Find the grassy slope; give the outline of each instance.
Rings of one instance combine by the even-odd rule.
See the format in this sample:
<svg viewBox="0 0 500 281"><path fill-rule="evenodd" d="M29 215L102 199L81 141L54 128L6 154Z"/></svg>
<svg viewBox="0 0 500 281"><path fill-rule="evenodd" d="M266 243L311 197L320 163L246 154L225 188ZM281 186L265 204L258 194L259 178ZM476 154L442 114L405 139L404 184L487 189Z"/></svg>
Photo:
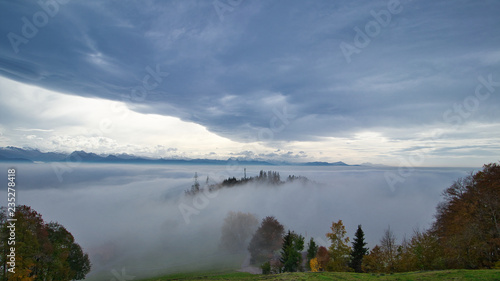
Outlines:
<svg viewBox="0 0 500 281"><path fill-rule="evenodd" d="M333 273L329 272L319 273L288 273L276 275L254 275L246 273L233 272L229 273L198 273L176 274L157 278L147 279L143 281L186 280L198 280L202 279L209 280L294 280L298 281L335 280L398 280L402 281L417 280L452 280L456 281L463 280L500 280L500 270L445 270L443 271L413 272L405 273L385 274L368 274L346 273Z"/></svg>

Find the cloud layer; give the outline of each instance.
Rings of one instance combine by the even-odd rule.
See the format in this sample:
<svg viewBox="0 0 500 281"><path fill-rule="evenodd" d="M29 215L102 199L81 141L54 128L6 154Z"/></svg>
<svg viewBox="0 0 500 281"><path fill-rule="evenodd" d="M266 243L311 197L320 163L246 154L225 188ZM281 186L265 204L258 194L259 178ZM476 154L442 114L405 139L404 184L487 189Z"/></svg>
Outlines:
<svg viewBox="0 0 500 281"><path fill-rule="evenodd" d="M285 227L327 245L325 234L329 231L332 221L343 220L349 234L352 238L358 224L362 224L369 246L374 247L389 224L399 239L412 234L414 228L427 228L430 224L442 191L458 178L468 174L468 169L418 168L402 182L392 188L385 179L385 172L398 172L393 168L329 167L274 167L283 178L289 175L301 175L315 181L305 185L296 183L279 186L263 186L249 185L227 189L194 198L184 197L184 192L193 182L194 172L198 172L201 184L209 175L209 181L214 183L231 176L243 177L243 167L147 165L102 165L83 164L68 166L60 182L51 164L17 164L16 168L18 192L17 203L29 205L42 214L45 221L57 221L65 226L88 253L94 266L91 277L97 280L111 279L113 269L119 272L125 267L127 274L138 276L193 269L193 265L210 266L207 259L221 266L227 257L218 247L223 220L229 211L251 212L260 219L273 214ZM260 167L247 167L247 176L257 175ZM0 198L7 198L5 191L0 191ZM187 207L197 212L183 212ZM12 168L1 163L1 169ZM3 206L7 199L1 199Z"/></svg>

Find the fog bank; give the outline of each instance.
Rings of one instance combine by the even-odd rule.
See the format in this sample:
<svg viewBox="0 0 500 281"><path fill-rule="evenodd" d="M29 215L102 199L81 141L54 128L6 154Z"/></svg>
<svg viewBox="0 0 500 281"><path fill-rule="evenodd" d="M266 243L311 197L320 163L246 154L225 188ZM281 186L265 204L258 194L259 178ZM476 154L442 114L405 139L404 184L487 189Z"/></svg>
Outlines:
<svg viewBox="0 0 500 281"><path fill-rule="evenodd" d="M289 175L306 176L312 181L306 184L295 182L277 186L261 186L254 183L209 193L201 193L195 197L186 197L183 192L193 184L193 174L197 172L200 184L204 186L207 176L209 183L217 183L230 176L243 177L243 167L203 166L79 164L58 175L52 164L1 164L0 168L6 173L8 168L15 167L17 171L17 203L31 206L42 215L45 221L57 221L67 228L90 257L93 267L88 279L111 279L124 270L127 275L139 277L191 269L198 265L208 267L221 265L230 256L218 250L221 226L229 210L253 213L259 220L272 214L287 228L308 237L313 237L322 244L332 222L342 219L351 239L358 224L362 224L369 247L374 247L389 224L399 240L405 235L410 236L414 227L427 228L432 221L436 205L441 199L441 192L455 180L468 174L473 169L461 168L417 168L408 175L402 183L392 186L386 181L385 172L394 172L397 168L340 167L250 166L246 168L248 177L257 175L260 169L278 171L283 179ZM6 187L0 191L0 203L5 207L7 198Z"/></svg>

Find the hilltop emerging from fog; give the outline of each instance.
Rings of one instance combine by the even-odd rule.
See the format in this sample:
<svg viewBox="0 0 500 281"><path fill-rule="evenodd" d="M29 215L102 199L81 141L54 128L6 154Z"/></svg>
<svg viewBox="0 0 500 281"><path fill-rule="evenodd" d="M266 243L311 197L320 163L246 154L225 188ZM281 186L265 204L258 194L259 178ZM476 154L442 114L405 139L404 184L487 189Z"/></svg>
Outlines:
<svg viewBox="0 0 500 281"><path fill-rule="evenodd" d="M263 170L260 171L259 175L252 177L246 177L246 170L245 168L245 176L238 180L236 177L231 177L224 180L220 183L208 185L206 188L211 192L218 189L225 188L231 188L235 186L243 185L249 183L254 183L272 185L284 185L282 184L298 181L304 184L311 182L307 177L301 176L289 175L286 179L286 181L282 181L279 172L273 171L269 171L267 172ZM190 190L186 190L186 195L195 195L205 189L201 186L199 182L197 173L195 173L194 180L194 184L192 185ZM206 182L208 183L209 179L208 176Z"/></svg>

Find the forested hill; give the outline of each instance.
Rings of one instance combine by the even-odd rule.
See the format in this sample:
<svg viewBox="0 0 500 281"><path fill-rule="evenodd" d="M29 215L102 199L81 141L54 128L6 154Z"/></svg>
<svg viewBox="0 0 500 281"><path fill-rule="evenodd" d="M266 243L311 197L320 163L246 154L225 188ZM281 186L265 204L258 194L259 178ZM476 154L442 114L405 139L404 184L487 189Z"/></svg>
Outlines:
<svg viewBox="0 0 500 281"><path fill-rule="evenodd" d="M289 175L284 182L282 181L279 172L273 171L268 171L260 170L259 175L252 177L246 177L246 175L238 180L236 177L231 177L224 180L220 183L214 184L208 184L209 178L207 177L204 188L203 186L202 188L199 182L197 173L195 173L194 182L190 189L185 191L187 195L194 195L202 191L206 188L208 191L212 191L223 188L231 188L236 186L240 186L249 183L256 183L264 185L282 185L286 183L294 182L298 181L305 184L306 183L311 182L307 177L301 176Z"/></svg>

